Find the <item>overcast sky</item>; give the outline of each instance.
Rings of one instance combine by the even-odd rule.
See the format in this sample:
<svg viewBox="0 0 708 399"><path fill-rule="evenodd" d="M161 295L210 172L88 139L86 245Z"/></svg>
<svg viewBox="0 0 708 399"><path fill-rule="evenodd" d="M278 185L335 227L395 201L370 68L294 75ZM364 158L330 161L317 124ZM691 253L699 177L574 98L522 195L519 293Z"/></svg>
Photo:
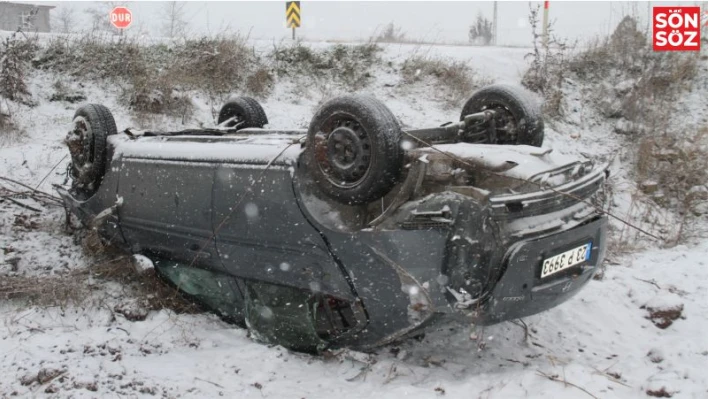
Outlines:
<svg viewBox="0 0 708 399"><path fill-rule="evenodd" d="M466 42L469 26L479 12L492 19L493 2L462 1L458 2L433 1L423 2L361 2L302 1L302 27L297 32L299 36L311 39L359 39L371 37L391 21L410 37L430 41ZM185 7L186 17L191 33L196 35L222 32L226 30L250 32L252 37L282 39L290 36L290 32L285 26L285 1L235 2L195 2L187 2ZM587 38L600 34L607 34L624 15L636 15L642 27L647 27L648 2L588 2L550 1L550 18L555 24L555 33L559 36L570 40ZM541 1L499 1L498 5L499 25L499 44L530 45L531 35L528 20L529 6L535 7L543 5ZM143 32L153 35L160 35L166 2L115 2L111 4L125 4L133 11L134 25L130 29L132 33ZM85 9L98 7L94 2L62 2L50 4L57 6L52 12L56 14L62 8L73 8L80 26L87 26L89 21ZM677 4L675 2L652 2L651 5ZM699 2L682 2L686 5L702 4Z"/></svg>

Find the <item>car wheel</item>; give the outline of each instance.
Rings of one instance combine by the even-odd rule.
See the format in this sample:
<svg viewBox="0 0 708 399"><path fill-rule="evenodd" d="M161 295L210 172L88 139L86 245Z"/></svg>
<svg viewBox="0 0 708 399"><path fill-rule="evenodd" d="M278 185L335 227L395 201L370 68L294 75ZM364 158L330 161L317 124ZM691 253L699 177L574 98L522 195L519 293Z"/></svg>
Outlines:
<svg viewBox="0 0 708 399"><path fill-rule="evenodd" d="M67 136L65 141L69 147L71 158L71 167L70 172L73 179L74 187L92 194L98 188L105 172L107 161L107 137L117 133L116 124L112 114L105 106L97 104L88 104L79 108L75 113L72 124L72 129Z"/></svg>
<svg viewBox="0 0 708 399"><path fill-rule="evenodd" d="M520 87L503 84L496 84L485 87L474 93L464 105L461 115L461 121L467 115L487 110L495 110L494 122L495 126L493 134L488 135L486 141L491 143L513 145L523 144L541 147L544 137L544 126L540 108L536 103L529 92ZM471 137L475 136L474 132L466 132Z"/></svg>
<svg viewBox="0 0 708 399"><path fill-rule="evenodd" d="M247 128L263 128L268 122L265 112L262 107L255 99L248 97L232 97L223 105L219 113L217 122L220 126L223 122L228 122L223 126L236 128L237 130ZM233 120L228 120L233 118Z"/></svg>
<svg viewBox="0 0 708 399"><path fill-rule="evenodd" d="M372 97L360 95L348 95L335 98L325 103L314 115L308 130L306 156L313 178L324 193L338 202L355 205L367 203L379 199L391 190L400 179L403 163L404 152L400 144L402 132L397 120L385 105Z"/></svg>

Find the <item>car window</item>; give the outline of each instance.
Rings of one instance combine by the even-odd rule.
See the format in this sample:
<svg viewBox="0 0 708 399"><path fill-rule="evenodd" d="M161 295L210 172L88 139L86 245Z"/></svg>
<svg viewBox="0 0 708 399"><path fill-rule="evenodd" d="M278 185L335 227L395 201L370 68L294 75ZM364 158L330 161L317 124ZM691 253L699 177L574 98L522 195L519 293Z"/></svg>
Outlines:
<svg viewBox="0 0 708 399"><path fill-rule="evenodd" d="M304 351L316 351L325 346L325 342L319 337L313 324L314 313L316 308L311 299L313 295L300 289L257 282L246 282L247 294L250 299L246 305L247 317L250 329L263 341L280 344L286 347Z"/></svg>
<svg viewBox="0 0 708 399"><path fill-rule="evenodd" d="M188 265L172 261L162 260L155 262L155 266L161 276L166 279L183 292L192 297L206 307L223 317L237 319L242 319L243 297L234 278L224 274L196 268Z"/></svg>

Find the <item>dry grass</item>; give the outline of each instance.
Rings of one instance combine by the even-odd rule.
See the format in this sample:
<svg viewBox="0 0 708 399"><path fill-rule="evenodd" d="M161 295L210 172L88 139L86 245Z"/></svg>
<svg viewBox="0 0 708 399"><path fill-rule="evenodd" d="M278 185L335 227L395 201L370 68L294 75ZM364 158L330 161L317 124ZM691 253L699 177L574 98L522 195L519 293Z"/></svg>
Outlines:
<svg viewBox="0 0 708 399"><path fill-rule="evenodd" d="M167 73L172 81L176 81L186 89L203 91L213 96L226 97L233 91L242 89L247 77L260 63L252 48L247 45L245 37L237 35L209 38L205 37L195 40L188 40L182 45L174 49L175 57Z"/></svg>
<svg viewBox="0 0 708 399"><path fill-rule="evenodd" d="M9 112L5 113L2 105L0 102L0 136L5 137L11 133L15 131Z"/></svg>
<svg viewBox="0 0 708 399"><path fill-rule="evenodd" d="M653 233L666 238L668 242L679 242L689 235L692 217L708 213L699 203L708 197L706 191L708 150L705 129L686 127L680 120L681 110L677 108L678 98L689 90L695 90L695 79L700 69L700 53L654 52L650 42L632 17L625 17L609 37L595 39L581 50L575 51L556 46L546 50L536 47L531 68L524 77L523 84L546 97L545 116L561 121L565 105L564 90L581 90L589 108L594 110L609 123L614 124L614 133L621 134L633 153L634 178L639 190L632 199L632 219ZM620 238L615 240L618 252L635 244L636 237L620 231Z"/></svg>
<svg viewBox="0 0 708 399"><path fill-rule="evenodd" d="M656 137L652 136L643 137L640 141L637 155L636 170L637 179L645 192L661 205L688 211L695 209L699 202L708 200L706 193L703 189L708 181L708 127L688 129L681 135L668 134Z"/></svg>
<svg viewBox="0 0 708 399"><path fill-rule="evenodd" d="M4 134L8 132L10 129L11 125L11 121L9 115L5 115L1 113L0 114L0 134Z"/></svg>
<svg viewBox="0 0 708 399"><path fill-rule="evenodd" d="M413 84L417 82L423 82L432 80L437 93L448 107L452 108L457 107L472 94L475 89L491 83L489 79L481 78L466 62L426 56L415 55L405 60L400 70L401 75L405 84Z"/></svg>
<svg viewBox="0 0 708 399"><path fill-rule="evenodd" d="M133 76L146 74L148 69L148 59L143 48L136 40L127 38L115 39L106 33L91 33L79 37L57 36L51 38L47 44L40 49L37 56L32 63L35 68L55 71L67 75L86 80L102 80L107 79L113 81L117 79L127 79Z"/></svg>
<svg viewBox="0 0 708 399"><path fill-rule="evenodd" d="M591 82L607 82L606 86L596 85L595 100L599 103L605 101L612 104L602 111L609 118L623 118L628 121L648 125L648 130L657 130L654 126L660 126L666 115L658 111L662 109L672 110L675 97L688 87L698 72L698 55L678 52L654 52L651 48L651 44L637 26L636 21L629 17L625 17L609 38L597 39L584 50L573 57L568 66L571 73L580 80Z"/></svg>
<svg viewBox="0 0 708 399"><path fill-rule="evenodd" d="M161 44L143 44L132 38L116 38L100 33L74 37L54 37L40 51L33 63L34 68L54 71L78 80L91 80L103 83L113 83L123 88L123 100L137 113L153 113L185 118L191 114L192 105L186 93L191 91L203 93L215 104L219 104L233 92L245 90L248 78L263 68L262 63L246 43L246 38L238 35L199 38L169 45ZM257 87L256 82L251 82L250 90L266 94L267 86ZM262 73L255 78L261 82L264 78Z"/></svg>
<svg viewBox="0 0 708 399"><path fill-rule="evenodd" d="M662 238L664 246L671 246L706 236L705 224L699 221L708 214L708 163L708 128L687 128L681 136L669 133L658 136L641 136L634 152L634 172L633 176L638 188L632 192L629 208L624 217L655 235ZM646 237L641 233L623 225L619 230L613 231L609 246L610 254L618 254L632 252L641 247Z"/></svg>
<svg viewBox="0 0 708 399"><path fill-rule="evenodd" d="M175 88L174 82L167 76L157 76L152 79L146 77L138 76L134 78L131 86L124 92L124 96L128 99L129 107L139 113L143 113L162 114L175 117L179 117L186 121L193 113L194 106L189 96Z"/></svg>
<svg viewBox="0 0 708 399"><path fill-rule="evenodd" d="M114 312L123 314L126 318L139 319L152 310L169 309L178 313L192 313L200 311L199 307L183 297L177 290L161 280L153 270L139 272L132 263L131 256L104 244L95 233L90 233L81 238L81 244L83 251L93 262L90 267L52 276L4 276L0 281L0 297L7 300L20 301L31 305L44 307L89 306L102 306L115 301L107 299L108 294L103 289L107 283L117 283L121 290L121 294L117 304L113 304L109 309Z"/></svg>
<svg viewBox="0 0 708 399"><path fill-rule="evenodd" d="M12 113L9 107L9 102L0 97L0 146L16 143L26 132L20 128L13 122Z"/></svg>
<svg viewBox="0 0 708 399"><path fill-rule="evenodd" d="M323 49L316 49L299 42L290 45L282 44L275 45L272 51L267 55L274 72L278 77L288 77L292 79L304 80L313 85L321 81L325 81L331 84L346 90L355 91L368 86L373 79L372 67L380 61L379 57L380 47L373 42L356 45L345 45L339 44Z"/></svg>
<svg viewBox="0 0 708 399"><path fill-rule="evenodd" d="M548 49L542 48L537 43L540 37L534 28L534 52L528 55L532 58L531 68L525 73L522 83L530 90L541 93L546 97L545 112L551 119L563 116L563 88L566 77L590 84L591 97L603 115L609 118L622 118L629 122L642 124L641 131L647 124L652 131L666 119L663 114L655 112L663 107L670 109L676 96L689 85L698 72L699 54L676 52L654 52L649 41L631 17L624 17L610 37L596 38L579 51L552 36ZM535 28L535 15L532 9L531 23Z"/></svg>
<svg viewBox="0 0 708 399"><path fill-rule="evenodd" d="M204 93L213 108L218 108L230 94L241 92L258 98L266 98L273 90L276 78L287 78L307 81L306 85L314 87L321 81L326 81L346 91L355 91L367 86L372 80L372 66L379 61L378 53L381 49L374 43L358 45L336 45L322 49L316 49L298 42L294 44L278 44L268 53L261 55L248 45L247 38L237 34L197 38L169 44L141 44L136 39L124 38L118 39L102 34L90 34L77 38L58 37L50 40L32 63L35 68L55 71L78 80L92 80L98 82L115 84L123 89L123 100L137 114L153 113L188 119L192 106L186 94Z"/></svg>
<svg viewBox="0 0 708 399"><path fill-rule="evenodd" d="M690 88L699 70L699 55L686 53L652 51L649 42L637 28L635 21L628 17L620 23L611 37L597 41L573 59L570 68L575 76L588 82L607 82L603 85L592 85L595 91L591 96L602 114L609 119L616 119L615 132L622 134L633 143L635 164L634 177L644 197L641 201L649 214L641 216L643 221L665 210L675 213L673 218L679 225L676 231L669 232L668 227L660 222L654 227L665 236L672 234L676 237L668 241L678 243L690 235L693 214L698 215L704 212L696 203L706 196L702 188L707 181L708 157L705 128L677 126L675 117L682 112L676 108L677 98Z"/></svg>
<svg viewBox="0 0 708 399"><path fill-rule="evenodd" d="M245 87L248 93L252 96L258 98L265 98L269 96L273 89L275 80L273 75L269 69L263 66L256 70L246 78Z"/></svg>
<svg viewBox="0 0 708 399"><path fill-rule="evenodd" d="M85 288L76 283L76 276L73 275L68 277L58 277L54 276L46 277L4 276L0 281L0 298L7 300L22 300L40 306L59 306L64 307L70 304L79 304L85 297Z"/></svg>

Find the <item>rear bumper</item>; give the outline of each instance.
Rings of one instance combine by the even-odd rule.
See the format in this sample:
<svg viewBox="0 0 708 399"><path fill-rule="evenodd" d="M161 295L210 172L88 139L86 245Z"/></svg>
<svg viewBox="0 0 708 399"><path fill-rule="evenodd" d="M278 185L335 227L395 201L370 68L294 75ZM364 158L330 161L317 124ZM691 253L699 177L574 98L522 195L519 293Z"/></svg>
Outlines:
<svg viewBox="0 0 708 399"><path fill-rule="evenodd" d="M505 255L503 274L492 290L491 294L483 301L477 310L476 324L487 325L528 316L547 310L564 302L574 295L589 282L603 260L606 246L605 242L607 221L607 217L600 217L595 220L566 231L541 238L521 241L512 245ZM589 261L541 279L542 260L584 244L592 242L592 250Z"/></svg>

